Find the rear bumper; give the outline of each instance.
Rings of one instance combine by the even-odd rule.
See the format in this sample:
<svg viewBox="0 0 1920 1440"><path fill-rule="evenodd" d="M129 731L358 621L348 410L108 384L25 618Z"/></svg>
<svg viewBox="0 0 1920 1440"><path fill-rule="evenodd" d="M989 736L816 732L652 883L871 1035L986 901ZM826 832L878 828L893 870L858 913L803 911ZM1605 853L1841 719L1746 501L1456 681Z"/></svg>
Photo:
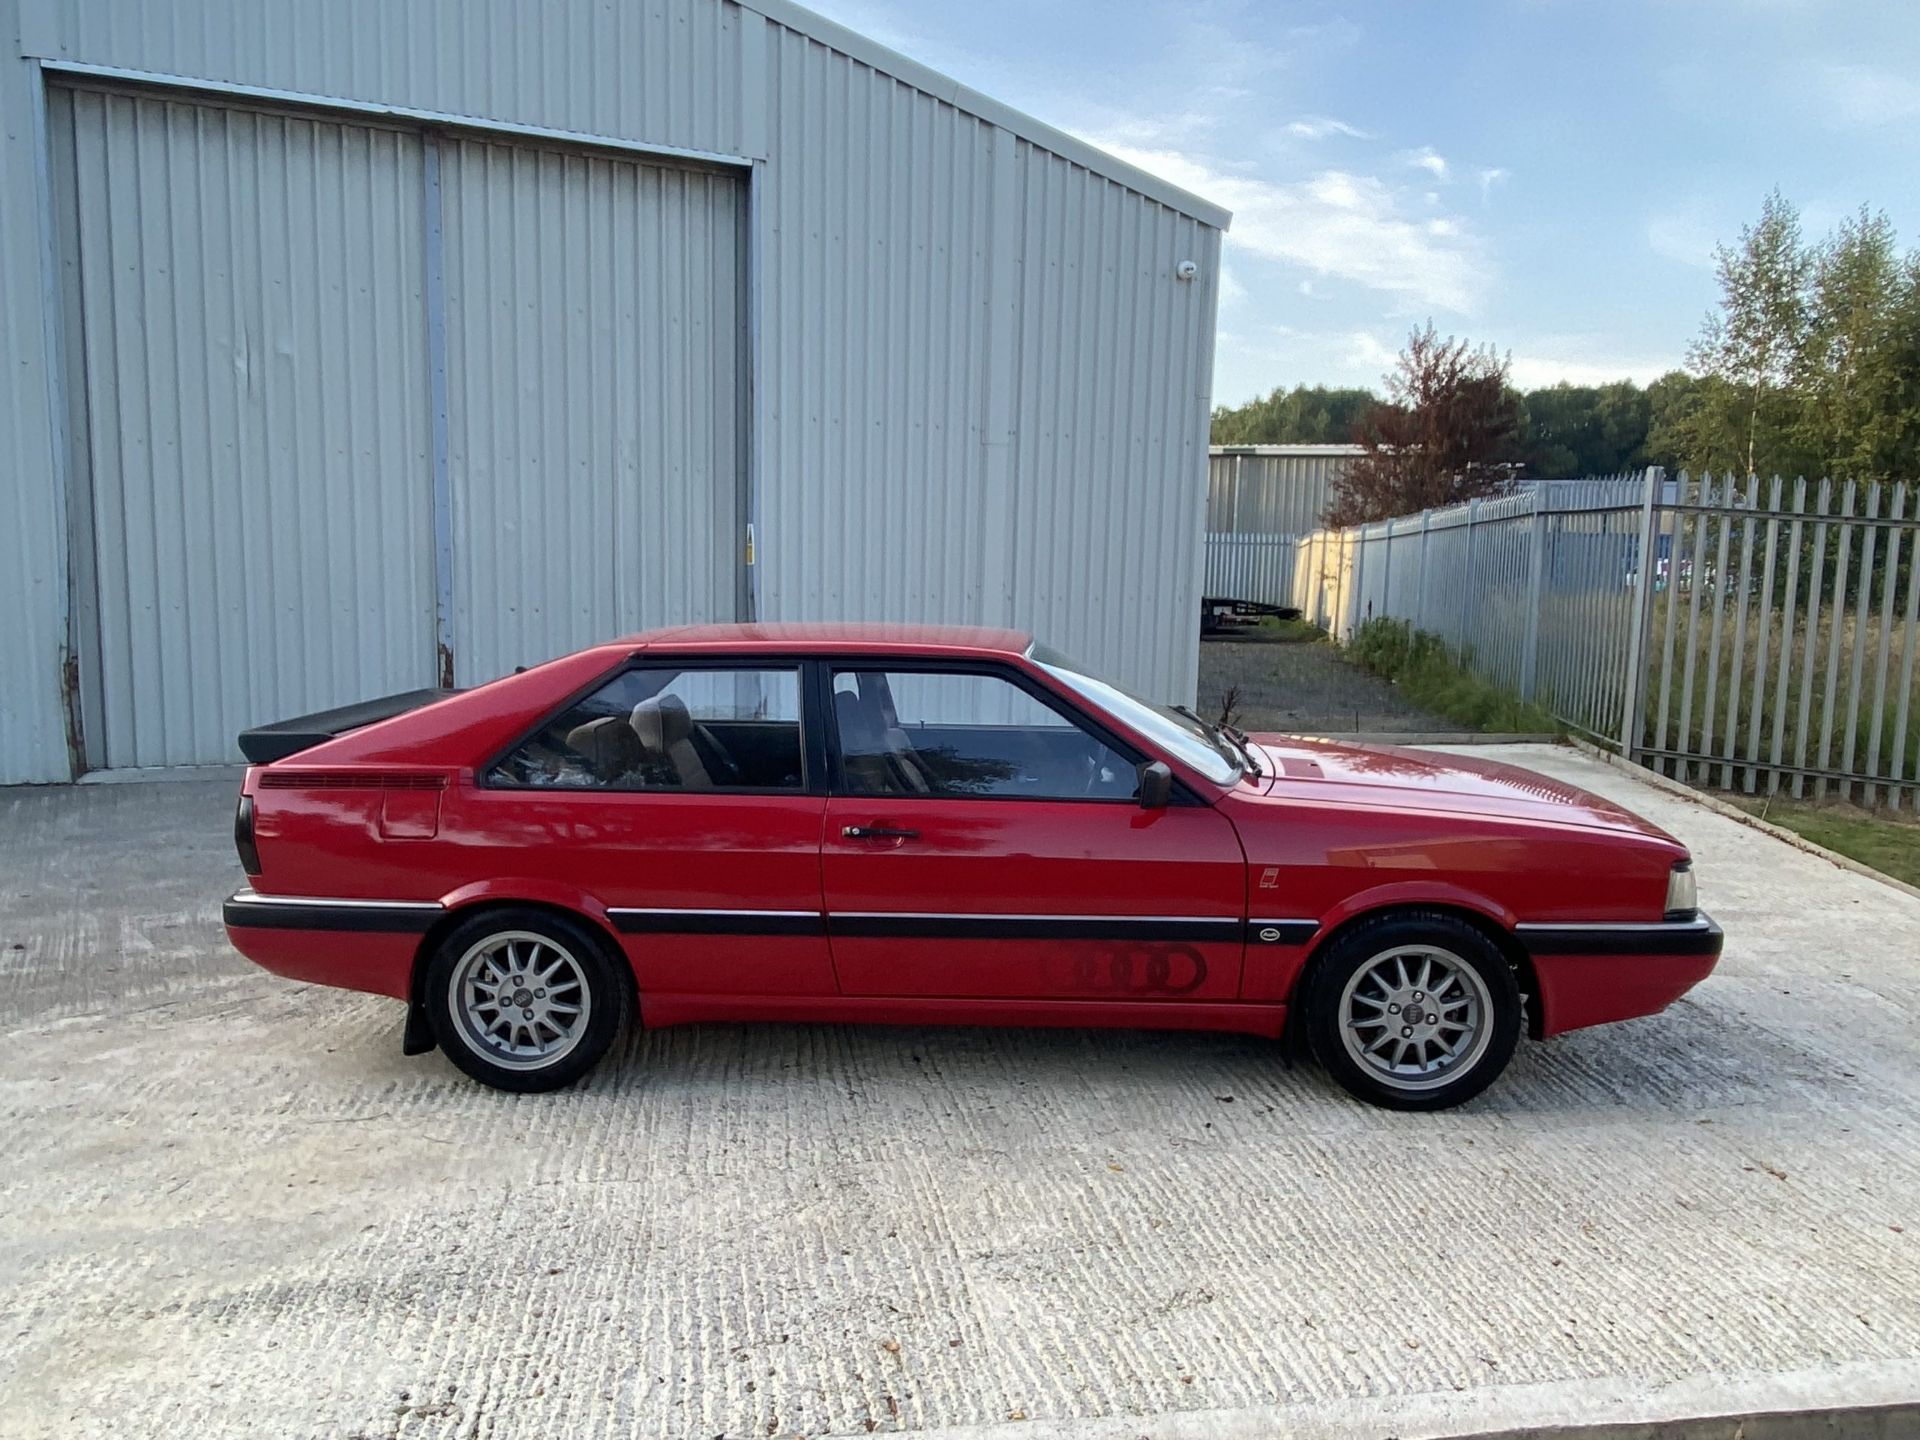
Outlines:
<svg viewBox="0 0 1920 1440"><path fill-rule="evenodd" d="M260 896L248 889L228 899L222 909L229 940L241 954L271 972L295 980L408 999L412 970L422 936L445 911L437 904L384 902Z"/></svg>
<svg viewBox="0 0 1920 1440"><path fill-rule="evenodd" d="M1724 933L1703 913L1693 921L1638 924L1519 925L1514 933L1532 957L1539 988L1540 1033L1544 1036L1608 1022L1659 1013L1706 978L1714 969L1723 950Z"/></svg>

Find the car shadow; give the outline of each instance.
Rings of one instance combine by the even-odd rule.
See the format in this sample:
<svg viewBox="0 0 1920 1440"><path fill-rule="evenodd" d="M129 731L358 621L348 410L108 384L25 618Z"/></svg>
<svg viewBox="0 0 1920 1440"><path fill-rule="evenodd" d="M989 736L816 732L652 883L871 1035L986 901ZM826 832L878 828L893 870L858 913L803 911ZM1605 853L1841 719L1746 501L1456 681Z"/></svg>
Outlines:
<svg viewBox="0 0 1920 1440"><path fill-rule="evenodd" d="M1161 1106L1191 1098L1296 1113L1352 1101L1306 1055L1290 1059L1275 1041L1247 1035L1183 1031L765 1023L700 1025L629 1033L603 1063L595 1089L664 1086L693 1094L724 1091L732 1099L753 1082L820 1087L822 1104L884 1092L897 1103L901 1087L951 1086L994 1103L1016 1100L1024 1104L1114 1100L1122 1112L1145 1096ZM1686 999L1660 1015L1522 1044L1506 1074L1458 1113L1496 1115L1644 1113L1763 1105L1797 1109L1858 1090L1859 1080L1793 1039L1721 1013L1713 1001Z"/></svg>
<svg viewBox="0 0 1920 1440"><path fill-rule="evenodd" d="M825 1107L875 1104L901 1115L963 1097L966 1102L1009 1111L1072 1109L1084 1122L1193 1105L1249 1106L1237 1113L1284 1114L1311 1126L1317 1117L1383 1112L1347 1096L1308 1055L1290 1058L1281 1044L1258 1036L1199 1031L765 1022L704 1024L628 1032L571 1094L627 1106L671 1096L696 1103L751 1103L756 1092ZM1798 1034L1771 1029L1741 1011L1738 997L1695 992L1661 1014L1522 1043L1505 1075L1454 1113L1465 1116L1624 1118L1760 1106L1792 1112L1857 1097L1864 1081ZM400 1024L369 1025L365 1004L342 998L343 1011L325 1026L339 1059L367 1078L404 1084L430 1079L470 1086L443 1056L404 1059L399 1052Z"/></svg>

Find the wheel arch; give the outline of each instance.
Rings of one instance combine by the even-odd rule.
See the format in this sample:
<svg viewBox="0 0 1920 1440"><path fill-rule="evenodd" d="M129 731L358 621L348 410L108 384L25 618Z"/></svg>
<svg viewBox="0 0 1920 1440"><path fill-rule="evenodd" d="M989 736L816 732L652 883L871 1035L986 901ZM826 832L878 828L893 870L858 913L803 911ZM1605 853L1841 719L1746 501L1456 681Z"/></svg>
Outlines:
<svg viewBox="0 0 1920 1440"><path fill-rule="evenodd" d="M1522 999L1525 1034L1531 1039L1541 1039L1542 1025L1539 982L1533 959L1512 929L1486 910L1457 899L1388 899L1352 911L1316 935L1287 993L1286 1044L1290 1057L1305 1053L1305 999L1319 965L1343 938L1363 925L1386 917L1436 914L1467 923L1489 940L1513 970Z"/></svg>
<svg viewBox="0 0 1920 1440"><path fill-rule="evenodd" d="M408 990L408 1013L402 1051L410 1056L437 1048L425 1010L425 981L430 959L449 933L475 916L490 910L523 909L543 912L584 926L603 946L626 982L629 1016L639 1014L638 980L621 941L602 911L549 898L538 898L489 890L449 904L423 935L412 959Z"/></svg>

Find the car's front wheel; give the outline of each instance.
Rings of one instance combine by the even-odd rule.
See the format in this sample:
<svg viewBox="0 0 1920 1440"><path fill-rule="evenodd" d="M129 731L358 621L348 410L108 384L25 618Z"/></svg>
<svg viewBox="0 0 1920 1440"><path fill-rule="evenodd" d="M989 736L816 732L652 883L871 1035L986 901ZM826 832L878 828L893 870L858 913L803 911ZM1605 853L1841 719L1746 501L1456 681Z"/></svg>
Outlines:
<svg viewBox="0 0 1920 1440"><path fill-rule="evenodd" d="M1388 1108L1435 1111L1455 1105L1483 1091L1506 1067L1517 1045L1522 1021L1522 1003L1513 970L1488 936L1467 921L1435 911L1383 915L1347 931L1315 966L1307 997L1307 1025L1314 1052L1332 1077L1354 1095Z"/></svg>
<svg viewBox="0 0 1920 1440"><path fill-rule="evenodd" d="M474 1079L503 1090L533 1092L555 1089L577 1080L602 1057L619 1031L628 992L605 943L579 923L540 909L513 907L480 912L447 933L430 957L423 996L436 1040L452 1062Z"/></svg>

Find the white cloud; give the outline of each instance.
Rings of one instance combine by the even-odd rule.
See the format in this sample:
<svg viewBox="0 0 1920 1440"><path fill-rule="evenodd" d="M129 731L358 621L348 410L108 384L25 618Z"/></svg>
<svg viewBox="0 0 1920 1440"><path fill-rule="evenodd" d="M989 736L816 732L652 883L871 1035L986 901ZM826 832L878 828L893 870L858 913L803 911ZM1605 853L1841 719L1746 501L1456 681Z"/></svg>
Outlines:
<svg viewBox="0 0 1920 1440"><path fill-rule="evenodd" d="M1371 332L1355 331L1345 336L1340 362L1353 370L1365 369L1379 372L1381 376L1394 369L1398 362L1398 350Z"/></svg>
<svg viewBox="0 0 1920 1440"><path fill-rule="evenodd" d="M1081 137L1110 150L1119 144L1149 150L1183 147L1212 138L1221 125L1220 117L1208 111L1189 109L1174 114L1157 116L1103 109L1096 117L1097 124L1076 131Z"/></svg>
<svg viewBox="0 0 1920 1440"><path fill-rule="evenodd" d="M1219 278L1219 308L1224 312L1236 309L1249 299L1249 293L1246 287L1237 277L1231 265L1223 262Z"/></svg>
<svg viewBox="0 0 1920 1440"><path fill-rule="evenodd" d="M1571 336L1536 346L1532 353L1516 353L1511 356L1511 381L1518 389L1535 389L1563 382L1590 387L1630 378L1643 386L1680 365L1680 356L1621 355L1607 354L1601 344Z"/></svg>
<svg viewBox="0 0 1920 1440"><path fill-rule="evenodd" d="M1400 157L1405 164L1426 171L1437 180L1446 181L1450 168L1447 161L1430 146L1424 146L1417 150L1406 152Z"/></svg>
<svg viewBox="0 0 1920 1440"><path fill-rule="evenodd" d="M1233 406L1278 387L1298 383L1366 386L1378 390L1385 375L1397 361L1396 347L1405 337L1397 335L1391 342L1366 330L1317 329L1280 325L1252 326L1243 329L1221 328L1215 376L1214 402Z"/></svg>
<svg viewBox="0 0 1920 1440"><path fill-rule="evenodd" d="M1717 238L1714 228L1698 207L1683 207L1654 215L1646 222L1645 235L1648 246L1656 255L1686 265L1704 269L1712 269Z"/></svg>
<svg viewBox="0 0 1920 1440"><path fill-rule="evenodd" d="M1480 243L1455 218L1408 215L1397 192L1379 178L1330 169L1296 182L1275 182L1217 169L1183 153L1098 141L1118 157L1227 207L1234 214L1227 245L1250 255L1301 266L1319 275L1346 280L1399 298L1415 306L1465 314L1475 310L1491 279Z"/></svg>
<svg viewBox="0 0 1920 1440"><path fill-rule="evenodd" d="M1334 135L1363 140L1373 138L1366 132L1337 118L1321 116L1305 116L1285 126L1287 135L1306 140L1320 140Z"/></svg>
<svg viewBox="0 0 1920 1440"><path fill-rule="evenodd" d="M1510 173L1507 169L1499 167L1489 167L1478 170L1477 177L1483 201L1488 198L1495 187L1507 181L1510 177Z"/></svg>
<svg viewBox="0 0 1920 1440"><path fill-rule="evenodd" d="M1920 120L1920 76L1886 70L1863 64L1828 63L1813 68L1814 94L1818 111L1828 117L1830 128L1843 129L1879 128Z"/></svg>

